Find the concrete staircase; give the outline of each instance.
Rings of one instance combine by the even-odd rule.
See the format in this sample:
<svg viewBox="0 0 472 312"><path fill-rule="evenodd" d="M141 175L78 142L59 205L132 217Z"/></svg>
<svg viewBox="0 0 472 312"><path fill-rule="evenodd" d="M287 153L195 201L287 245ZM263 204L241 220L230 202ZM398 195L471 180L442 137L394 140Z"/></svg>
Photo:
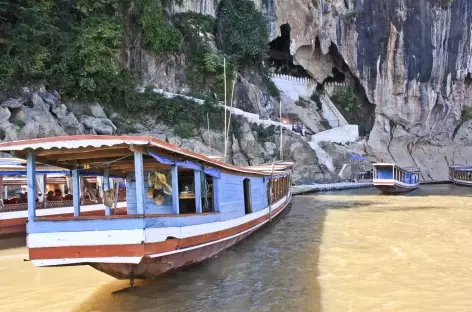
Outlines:
<svg viewBox="0 0 472 312"><path fill-rule="evenodd" d="M324 118L329 121L332 128L337 127L349 125L349 124L342 114L339 111L326 93L318 93L321 102L323 107L322 106L323 112L323 118ZM330 123L335 120L339 121L338 122L337 126L332 126L335 125Z"/></svg>
<svg viewBox="0 0 472 312"><path fill-rule="evenodd" d="M265 128L272 126L280 127L281 126L289 130L292 130L292 123L282 123L268 119L261 119L259 115L257 114L250 113L234 107L226 106L226 110L230 112L235 115L242 116L249 122L261 125ZM194 102L201 105L204 103L204 100L192 97L170 92L165 91L161 89L156 88L152 91L161 94L167 98L181 97ZM144 92L144 88L138 88L138 92ZM221 107L225 108L224 103L219 102Z"/></svg>

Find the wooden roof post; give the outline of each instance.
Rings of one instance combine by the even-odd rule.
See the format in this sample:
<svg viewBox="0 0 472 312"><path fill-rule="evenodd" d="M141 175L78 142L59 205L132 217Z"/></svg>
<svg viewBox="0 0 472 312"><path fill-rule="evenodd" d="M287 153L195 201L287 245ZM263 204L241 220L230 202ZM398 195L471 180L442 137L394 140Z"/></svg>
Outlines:
<svg viewBox="0 0 472 312"><path fill-rule="evenodd" d="M195 190L194 188L195 198L196 212L197 214L202 213L202 193L201 184L202 178L201 176L202 172L198 170L194 170L194 180Z"/></svg>
<svg viewBox="0 0 472 312"><path fill-rule="evenodd" d="M104 170L103 179L103 191L108 190L110 189L109 172L109 170L107 166ZM111 215L111 207L105 205L105 215Z"/></svg>
<svg viewBox="0 0 472 312"><path fill-rule="evenodd" d="M28 195L27 193L28 205L28 221L33 222L35 218L36 214L36 191L35 164L35 154L33 150L29 150L27 153L27 189Z"/></svg>
<svg viewBox="0 0 472 312"><path fill-rule="evenodd" d="M143 154L140 152L135 150L134 153L135 178L136 184L136 190L137 210L137 214L140 215L144 214L144 184L143 161Z"/></svg>
<svg viewBox="0 0 472 312"><path fill-rule="evenodd" d="M74 213L74 217L79 216L80 216L80 178L78 170L78 169L77 165L72 171L72 183L73 199Z"/></svg>
<svg viewBox="0 0 472 312"><path fill-rule="evenodd" d="M179 198L178 179L178 167L177 165L173 165L171 170L172 184L172 199L173 213L175 214L179 214Z"/></svg>

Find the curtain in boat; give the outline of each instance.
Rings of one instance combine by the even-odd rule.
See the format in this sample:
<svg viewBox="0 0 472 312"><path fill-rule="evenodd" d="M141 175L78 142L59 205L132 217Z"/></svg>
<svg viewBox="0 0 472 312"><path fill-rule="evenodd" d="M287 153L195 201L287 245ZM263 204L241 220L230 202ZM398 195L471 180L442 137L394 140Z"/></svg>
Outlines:
<svg viewBox="0 0 472 312"><path fill-rule="evenodd" d="M194 162L186 160L187 161L177 161L171 160L163 156L158 155L151 152L148 152L150 156L151 156L157 161L160 163L170 165L176 165L179 167L188 169L204 171L205 174L216 178L221 178L221 173L218 169L212 168L206 168L203 166Z"/></svg>
<svg viewBox="0 0 472 312"><path fill-rule="evenodd" d="M38 196L38 200L39 202L43 202L44 201L45 189L45 175L43 174L38 174L35 176L36 182L36 196ZM38 195L41 194L41 196Z"/></svg>

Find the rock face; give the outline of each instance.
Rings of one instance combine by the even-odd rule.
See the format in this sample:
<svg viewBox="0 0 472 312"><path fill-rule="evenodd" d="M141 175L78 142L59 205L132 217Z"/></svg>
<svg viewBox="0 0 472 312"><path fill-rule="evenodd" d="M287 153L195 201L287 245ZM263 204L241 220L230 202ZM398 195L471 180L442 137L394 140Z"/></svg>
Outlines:
<svg viewBox="0 0 472 312"><path fill-rule="evenodd" d="M342 73L345 81L352 86L368 105L375 120L367 142L362 148L375 160L395 162L400 165L420 167L424 180L440 180L447 179L447 164L472 164L472 121L465 119L464 108L472 108L472 2L468 0L421 0L409 1L387 0L252 0L266 18L271 41L277 37L281 25L290 24L291 50L295 64L300 65L320 84L337 72ZM0 102L0 139L8 140L89 133L100 134L128 133L126 128L120 127L120 116L110 117L99 104L87 105L72 102L62 103L58 92L47 92L44 87L24 89L21 95ZM139 31L126 28L128 42L121 58L127 66L138 71L142 84L152 84L169 92L185 93L189 90L185 69L185 55L159 55L146 51L140 46ZM277 159L280 146L276 134L263 138L248 122L241 122L238 130L230 139L230 159L234 164L249 165ZM284 158L295 161L296 182L333 181L338 179L319 164L315 153L304 140L289 131L284 138ZM275 116L278 102L264 91L260 76L249 71L238 74L235 95L237 107L265 118ZM186 140L174 135L171 127L157 123L151 130L142 125L135 125L138 133L147 133L186 148L202 153L222 154L223 135L196 129L200 136ZM184 0L181 5L173 4L168 13L192 11L215 16L219 0ZM347 163L351 168L351 173L365 168L348 160L351 147L327 145L323 149L333 158L336 169ZM318 112L312 107L292 106L293 110L313 132L325 130L322 126L312 120L319 120Z"/></svg>
<svg viewBox="0 0 472 312"><path fill-rule="evenodd" d="M133 133L127 132L126 123L118 113L107 113L100 104L83 104L75 102L61 103L59 95L55 92L47 92L41 87L41 91L25 92L21 97L8 99L0 103L0 140L5 141L80 134L97 134L102 135L129 134L149 135L201 154L222 156L224 151L224 138L222 133L203 129L196 129L197 136L189 139L183 139L174 134L173 128L155 121L152 125L135 124ZM255 165L279 160L280 142L280 135L273 131L262 138L256 125L248 123L244 118L239 117L238 121L233 127L233 135L228 144L228 157L227 161L237 165ZM323 171L318 165L316 154L302 138L288 131L284 138L284 160L295 162L296 167L294 183L311 182L328 182L334 180L331 175L323 176ZM122 128L120 130L113 121Z"/></svg>
<svg viewBox="0 0 472 312"><path fill-rule="evenodd" d="M424 179L446 179L447 163L472 163L472 160L460 158L469 149L463 146L471 141L470 123L460 119L465 106L472 106L472 2L465 0L442 1L434 0L401 1L393 0L322 0L318 1L300 0L252 0L266 17L271 40L277 37L280 25L288 23L291 29L291 52L294 56L294 62L303 66L318 83L322 83L328 76L333 76L333 67L346 74L346 81L356 87L358 93L362 94L369 103L375 105L375 121L369 139L367 148L370 154L384 161L392 161L409 166L414 165L421 168ZM172 11L194 11L215 16L218 1L208 0L186 0L181 7L174 6ZM432 165L428 158L439 151L443 159ZM448 153L449 149L461 152Z"/></svg>
<svg viewBox="0 0 472 312"><path fill-rule="evenodd" d="M40 87L38 92L25 92L18 98L8 99L0 104L0 139L5 140L31 139L36 138L66 135L87 134L106 134L111 135L116 133L117 128L112 121L108 119L101 106L97 104L89 105L76 104L72 106L82 114L79 121L73 111L69 109L66 105L60 102L60 95L56 92L46 92L45 87ZM85 115L86 107L91 115Z"/></svg>

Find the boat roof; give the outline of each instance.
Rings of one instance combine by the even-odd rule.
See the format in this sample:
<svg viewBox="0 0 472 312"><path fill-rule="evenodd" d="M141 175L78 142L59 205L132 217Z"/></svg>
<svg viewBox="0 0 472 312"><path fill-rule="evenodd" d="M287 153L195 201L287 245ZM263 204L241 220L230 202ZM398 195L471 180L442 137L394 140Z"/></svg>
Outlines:
<svg viewBox="0 0 472 312"><path fill-rule="evenodd" d="M26 174L26 160L18 158L0 158L0 175L17 175ZM65 173L69 170L62 168L48 165L40 164L36 164L36 171L43 173Z"/></svg>
<svg viewBox="0 0 472 312"><path fill-rule="evenodd" d="M225 163L220 161L179 147L149 136L112 136L90 135L74 135L6 142L0 143L0 152L6 152L25 160L28 150L35 150L36 162L72 169L79 167L87 168L88 172L100 172L108 166L110 173L121 174L134 170L134 163L133 154L135 150L145 154L156 153L170 159L179 160L191 159L198 163L212 167L240 173L265 176L272 174L257 167L241 167ZM144 163L144 168L148 167L152 169L164 166L153 159L149 159L149 161Z"/></svg>
<svg viewBox="0 0 472 312"><path fill-rule="evenodd" d="M417 172L421 171L417 168L413 167L408 167L400 166L396 164L392 163L374 163L373 166L376 167L389 166L396 167L400 169L402 169L406 171L413 172Z"/></svg>
<svg viewBox="0 0 472 312"><path fill-rule="evenodd" d="M472 168L472 165L450 165L447 167L454 168Z"/></svg>
<svg viewBox="0 0 472 312"><path fill-rule="evenodd" d="M24 177L4 177L2 182L3 186L23 185L27 185L27 178L23 176ZM46 181L45 179L45 184L49 184L65 185L67 184L67 180L66 176L59 176L53 177L47 176ZM96 177L84 177L88 183L97 183L97 181Z"/></svg>
<svg viewBox="0 0 472 312"><path fill-rule="evenodd" d="M263 165L248 166L243 168L248 168L254 170L261 171L272 172L272 165L274 168L274 172L278 172L288 170L292 167L293 167L294 163L292 162L279 162L272 164L273 163L261 164Z"/></svg>
<svg viewBox="0 0 472 312"><path fill-rule="evenodd" d="M459 166L455 167L455 170L458 171L472 171L472 166Z"/></svg>

